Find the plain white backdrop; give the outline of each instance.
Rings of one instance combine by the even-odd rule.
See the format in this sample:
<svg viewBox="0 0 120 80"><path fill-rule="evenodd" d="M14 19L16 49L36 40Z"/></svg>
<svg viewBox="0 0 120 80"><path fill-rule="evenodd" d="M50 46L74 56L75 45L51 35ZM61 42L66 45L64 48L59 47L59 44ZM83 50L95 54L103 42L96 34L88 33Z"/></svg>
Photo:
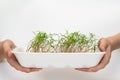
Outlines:
<svg viewBox="0 0 120 80"><path fill-rule="evenodd" d="M33 32L38 31L42 31L54 33L63 33L67 30L71 32L72 31L79 31L82 33L88 34L90 32L94 33L98 36L101 37L105 37L116 34L116 33L120 32L120 1L118 0L0 0L0 39L2 40L6 39L10 39L14 41L17 46L26 46L28 43L34 36ZM40 72L26 74L13 69L11 66L6 63L1 63L0 66L0 79L8 80L12 79L16 80L27 80L25 79L34 80L81 80L111 80L119 80L120 68L119 70L120 65L119 60L120 60L120 56L119 51L115 51L113 55L110 64L104 69L98 72L94 73L88 73L84 72L76 71L72 69L46 69Z"/></svg>

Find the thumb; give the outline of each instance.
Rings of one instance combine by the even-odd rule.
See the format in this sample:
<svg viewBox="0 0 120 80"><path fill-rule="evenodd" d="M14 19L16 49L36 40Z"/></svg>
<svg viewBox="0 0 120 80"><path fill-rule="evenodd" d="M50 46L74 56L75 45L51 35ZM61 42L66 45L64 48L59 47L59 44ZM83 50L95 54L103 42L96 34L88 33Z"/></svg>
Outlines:
<svg viewBox="0 0 120 80"><path fill-rule="evenodd" d="M99 47L100 51L106 51L108 46L106 42L105 41L101 41Z"/></svg>
<svg viewBox="0 0 120 80"><path fill-rule="evenodd" d="M7 53L7 56L10 57L12 56L12 53L10 49Z"/></svg>
<svg viewBox="0 0 120 80"><path fill-rule="evenodd" d="M101 51L106 51L106 46L102 45L101 45L99 47Z"/></svg>

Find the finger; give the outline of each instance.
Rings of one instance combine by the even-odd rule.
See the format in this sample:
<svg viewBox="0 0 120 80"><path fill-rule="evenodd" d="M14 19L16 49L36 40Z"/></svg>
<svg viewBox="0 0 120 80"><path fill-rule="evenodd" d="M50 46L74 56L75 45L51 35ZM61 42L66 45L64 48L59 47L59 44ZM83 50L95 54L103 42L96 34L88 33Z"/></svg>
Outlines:
<svg viewBox="0 0 120 80"><path fill-rule="evenodd" d="M39 69L27 68L23 67L17 62L11 59L7 62L9 62L9 64L17 70L28 73L31 72L41 70Z"/></svg>
<svg viewBox="0 0 120 80"><path fill-rule="evenodd" d="M8 63L17 70L28 73L31 72L35 71L39 71L41 69L33 68L26 68L21 66L18 62L14 55L13 54L9 60L8 58Z"/></svg>
<svg viewBox="0 0 120 80"><path fill-rule="evenodd" d="M89 68L75 68L75 70L83 71L86 72L90 72Z"/></svg>
<svg viewBox="0 0 120 80"><path fill-rule="evenodd" d="M32 72L42 70L42 68L30 68L30 72Z"/></svg>
<svg viewBox="0 0 120 80"><path fill-rule="evenodd" d="M7 59L7 60L9 64L13 67L18 70L20 70L25 69L21 66L20 65L17 60L14 56L15 55L10 55L12 56Z"/></svg>
<svg viewBox="0 0 120 80"><path fill-rule="evenodd" d="M9 50L6 52L5 53L6 58L10 58L14 55L11 50Z"/></svg>
<svg viewBox="0 0 120 80"><path fill-rule="evenodd" d="M3 43L3 48L5 53L6 53L15 48L16 47L14 43L10 40L5 40Z"/></svg>
<svg viewBox="0 0 120 80"><path fill-rule="evenodd" d="M98 65L90 68L75 68L76 70L88 72L95 72L99 70L104 68L109 62L111 57L111 53L110 48L109 46L108 48L105 55L104 56Z"/></svg>
<svg viewBox="0 0 120 80"><path fill-rule="evenodd" d="M17 70L28 73L30 72L37 71L41 70L43 68L27 68L20 65L17 60L14 54L12 54L8 62L9 62L11 66L12 66Z"/></svg>
<svg viewBox="0 0 120 80"><path fill-rule="evenodd" d="M106 52L106 53L98 65L89 69L89 71L91 71L95 72L99 70L104 68L109 62L111 57L110 47L109 47Z"/></svg>
<svg viewBox="0 0 120 80"><path fill-rule="evenodd" d="M6 46L11 48L12 49L13 49L17 46L10 40L8 39L4 41L6 43L4 43Z"/></svg>
<svg viewBox="0 0 120 80"><path fill-rule="evenodd" d="M102 51L106 51L106 50L108 46L107 42L106 41L102 39L99 44L99 49Z"/></svg>

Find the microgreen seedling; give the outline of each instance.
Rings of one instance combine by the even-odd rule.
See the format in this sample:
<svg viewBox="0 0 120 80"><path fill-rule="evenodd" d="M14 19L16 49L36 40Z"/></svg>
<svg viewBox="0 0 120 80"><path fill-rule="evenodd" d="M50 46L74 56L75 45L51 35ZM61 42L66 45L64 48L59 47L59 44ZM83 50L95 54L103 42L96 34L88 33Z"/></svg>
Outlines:
<svg viewBox="0 0 120 80"><path fill-rule="evenodd" d="M82 34L79 32L73 32L69 33L67 30L65 34L48 34L45 32L38 32L37 35L36 33L34 38L33 41L32 39L28 48L28 51L37 52L41 52L45 53L43 52L56 53L60 52L63 53L67 53L65 52L73 53L88 52L95 52L97 47L98 42L97 44L98 39L96 38L95 34L91 33L90 32L88 36L84 34ZM56 38L55 36L57 36L57 40Z"/></svg>

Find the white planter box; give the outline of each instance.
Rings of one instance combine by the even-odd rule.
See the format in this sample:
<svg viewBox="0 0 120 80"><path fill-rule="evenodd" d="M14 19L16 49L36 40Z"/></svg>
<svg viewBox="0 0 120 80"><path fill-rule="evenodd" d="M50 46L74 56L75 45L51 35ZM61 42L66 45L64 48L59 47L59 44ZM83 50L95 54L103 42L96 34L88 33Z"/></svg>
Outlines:
<svg viewBox="0 0 120 80"><path fill-rule="evenodd" d="M105 53L105 52L88 53L37 53L25 52L25 50L21 48L17 48L13 50L13 52L21 65L25 67L29 67L44 68L50 67L59 68L63 68L67 67L74 68L86 68L91 67L97 65Z"/></svg>

